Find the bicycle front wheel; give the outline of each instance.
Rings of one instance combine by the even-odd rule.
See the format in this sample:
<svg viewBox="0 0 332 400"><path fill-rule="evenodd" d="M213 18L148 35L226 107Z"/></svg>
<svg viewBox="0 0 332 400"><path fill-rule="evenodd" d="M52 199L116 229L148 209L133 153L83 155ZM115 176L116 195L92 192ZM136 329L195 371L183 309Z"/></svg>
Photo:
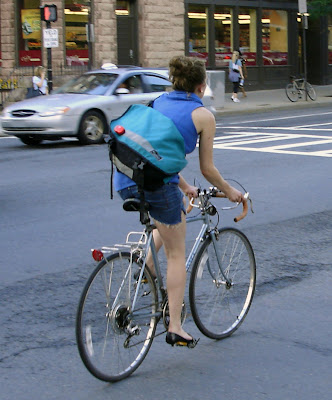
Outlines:
<svg viewBox="0 0 332 400"><path fill-rule="evenodd" d="M290 83L286 85L286 94L288 98L291 102L297 102L299 97L298 89L296 88L294 84Z"/></svg>
<svg viewBox="0 0 332 400"><path fill-rule="evenodd" d="M306 82L305 89L307 93L307 94L312 101L315 101L317 97L316 93L313 87L310 83Z"/></svg>
<svg viewBox="0 0 332 400"><path fill-rule="evenodd" d="M254 294L256 278L256 266L254 254L250 243L246 236L239 230L232 228L222 228L216 236L216 249L210 235L203 243L194 261L189 288L189 296L191 309L194 321L201 332L208 337L214 339L221 339L229 336L238 329L248 313ZM221 272L220 265L226 278L228 282L226 282ZM217 258L219 258L220 266L219 266Z"/></svg>
<svg viewBox="0 0 332 400"><path fill-rule="evenodd" d="M112 382L120 380L132 374L142 362L148 352L154 337L157 321L156 315L158 303L158 297L155 284L148 269L145 268L144 273L147 283L141 283L137 295L135 309L132 308L138 282L135 278L140 267L135 260L131 260L130 253L120 252L108 257L100 262L89 278L83 290L78 306L76 322L76 338L80 356L87 369L97 378L105 381Z"/></svg>

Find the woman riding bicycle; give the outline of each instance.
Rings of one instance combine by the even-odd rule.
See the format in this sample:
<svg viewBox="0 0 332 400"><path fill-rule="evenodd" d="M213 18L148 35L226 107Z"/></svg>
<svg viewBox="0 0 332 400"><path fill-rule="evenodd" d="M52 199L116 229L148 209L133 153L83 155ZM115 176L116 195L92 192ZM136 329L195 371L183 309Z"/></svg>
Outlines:
<svg viewBox="0 0 332 400"><path fill-rule="evenodd" d="M196 58L191 58L183 56L176 56L171 59L169 65L169 72L174 91L162 95L154 101L153 108L170 118L174 123L184 138L186 154L193 152L196 146L197 139L199 138L199 155L200 169L204 177L226 195L232 202L239 202L243 201L243 195L224 180L215 166L213 160L213 143L216 127L214 115L203 106L202 100L206 86L206 72L204 62ZM145 199L150 205L149 213L154 220L157 230L153 230L157 251L163 244L167 260L167 289L170 319L166 339L167 344L194 347L197 341L183 330L181 323L181 314L186 282L185 253L186 220L183 193L191 197L197 197L197 188L188 184L181 175L177 174L159 189L153 192L145 191ZM140 198L136 184L122 173L116 171L114 177L114 186L124 200L128 198ZM152 258L149 254L146 262L153 276L154 271Z"/></svg>

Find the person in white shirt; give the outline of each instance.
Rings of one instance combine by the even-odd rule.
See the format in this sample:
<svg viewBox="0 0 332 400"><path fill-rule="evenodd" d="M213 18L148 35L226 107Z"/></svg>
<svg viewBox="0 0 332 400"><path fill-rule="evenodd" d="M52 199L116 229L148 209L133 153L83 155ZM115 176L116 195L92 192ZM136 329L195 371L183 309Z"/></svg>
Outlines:
<svg viewBox="0 0 332 400"><path fill-rule="evenodd" d="M34 91L38 89L41 93L41 94L46 95L48 94L48 87L47 80L45 77L46 70L45 69L43 66L38 66L35 70L35 74L32 79Z"/></svg>

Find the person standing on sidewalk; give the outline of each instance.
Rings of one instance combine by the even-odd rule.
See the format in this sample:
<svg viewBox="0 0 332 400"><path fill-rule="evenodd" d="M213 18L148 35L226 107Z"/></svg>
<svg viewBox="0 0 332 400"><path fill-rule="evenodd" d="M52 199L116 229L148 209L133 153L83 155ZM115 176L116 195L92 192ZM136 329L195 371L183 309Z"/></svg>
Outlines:
<svg viewBox="0 0 332 400"><path fill-rule="evenodd" d="M229 78L230 80L233 84L233 93L231 99L235 102L240 102L240 101L237 96L238 91L240 82L240 78L244 80L244 78L242 70L242 63L239 57L239 53L238 51L234 51L232 55L232 58L229 63Z"/></svg>
<svg viewBox="0 0 332 400"><path fill-rule="evenodd" d="M45 76L46 72L45 68L42 66L38 66L35 71L35 73L33 77L32 78L33 86L34 90L39 90L40 94L45 95L49 94L48 93L48 86L47 81Z"/></svg>
<svg viewBox="0 0 332 400"><path fill-rule="evenodd" d="M243 56L240 50L238 50L239 54L239 57L241 61L242 71L244 78L245 79L240 79L239 88L241 89L243 96L243 97L247 97L247 95L244 88L244 80L247 79L247 74L246 61Z"/></svg>

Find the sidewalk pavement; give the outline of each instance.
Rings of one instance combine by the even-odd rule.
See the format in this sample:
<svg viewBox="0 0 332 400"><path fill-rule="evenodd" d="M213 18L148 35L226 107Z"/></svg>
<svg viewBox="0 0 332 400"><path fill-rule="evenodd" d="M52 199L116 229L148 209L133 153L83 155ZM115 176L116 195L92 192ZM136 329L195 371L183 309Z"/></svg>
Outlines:
<svg viewBox="0 0 332 400"><path fill-rule="evenodd" d="M238 97L241 103L234 103L231 99L231 93L225 93L225 103L224 108L217 109L217 115L219 116L239 113L243 114L248 113L255 113L264 112L272 110L295 109L324 106L330 104L332 105L332 85L326 85L322 86L318 85L313 85L314 88L317 94L317 99L314 101L308 98L307 102L304 98L300 99L296 102L291 102L287 97L284 88L280 89L253 91L247 91L247 97L243 98L242 92L239 90Z"/></svg>

